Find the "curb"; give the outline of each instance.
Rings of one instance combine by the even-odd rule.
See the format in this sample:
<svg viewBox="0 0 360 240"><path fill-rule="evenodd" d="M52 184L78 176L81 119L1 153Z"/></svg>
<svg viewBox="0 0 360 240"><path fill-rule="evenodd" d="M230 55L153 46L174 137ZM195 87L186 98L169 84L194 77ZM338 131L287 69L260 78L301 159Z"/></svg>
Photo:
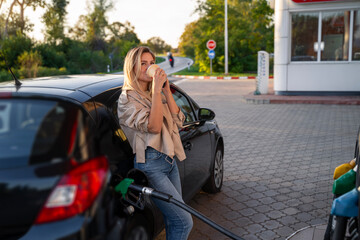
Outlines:
<svg viewBox="0 0 360 240"><path fill-rule="evenodd" d="M244 96L242 98L243 103L244 102L250 104L271 104L271 100L269 99L254 99L250 97Z"/></svg>
<svg viewBox="0 0 360 240"><path fill-rule="evenodd" d="M360 97L356 96L351 97L347 96L293 96L271 95L253 95L249 94L242 96L242 101L251 104L317 104L340 105L360 105Z"/></svg>
<svg viewBox="0 0 360 240"><path fill-rule="evenodd" d="M193 79L210 79L214 80L219 79L227 80L240 79L244 80L245 79L256 79L256 77L254 76L249 76L231 77L232 76L225 77L207 76L202 76L184 75L172 75L172 77L186 78ZM274 77L272 76L268 77L271 79Z"/></svg>
<svg viewBox="0 0 360 240"><path fill-rule="evenodd" d="M316 225L305 227L297 231L285 239L287 240L323 240L327 225L325 224L319 224L317 225Z"/></svg>

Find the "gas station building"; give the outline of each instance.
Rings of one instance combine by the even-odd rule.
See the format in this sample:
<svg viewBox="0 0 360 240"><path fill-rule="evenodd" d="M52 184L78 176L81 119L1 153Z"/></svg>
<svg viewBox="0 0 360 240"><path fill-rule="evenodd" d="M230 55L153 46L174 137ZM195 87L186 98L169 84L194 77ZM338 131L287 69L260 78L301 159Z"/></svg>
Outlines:
<svg viewBox="0 0 360 240"><path fill-rule="evenodd" d="M360 95L360 0L274 0L272 3L275 13L274 52L274 90L276 95Z"/></svg>

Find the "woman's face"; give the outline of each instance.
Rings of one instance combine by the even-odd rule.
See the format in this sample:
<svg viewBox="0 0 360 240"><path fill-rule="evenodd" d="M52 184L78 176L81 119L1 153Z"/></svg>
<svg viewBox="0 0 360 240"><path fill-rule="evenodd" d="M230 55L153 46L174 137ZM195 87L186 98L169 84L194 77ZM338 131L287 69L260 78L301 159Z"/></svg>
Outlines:
<svg viewBox="0 0 360 240"><path fill-rule="evenodd" d="M152 77L149 77L146 73L147 68L151 65L154 64L155 64L155 60L151 54L147 52L141 55L141 56L140 75L138 79L139 82L148 82L146 83L152 82Z"/></svg>

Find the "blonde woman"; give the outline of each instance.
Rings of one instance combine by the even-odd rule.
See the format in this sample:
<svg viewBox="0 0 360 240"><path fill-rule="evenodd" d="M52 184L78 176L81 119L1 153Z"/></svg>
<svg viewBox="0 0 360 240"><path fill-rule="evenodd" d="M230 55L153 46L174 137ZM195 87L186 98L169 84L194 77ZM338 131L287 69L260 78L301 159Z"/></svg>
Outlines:
<svg viewBox="0 0 360 240"><path fill-rule="evenodd" d="M127 54L124 64L124 81L123 90L119 98L118 109L119 122L132 147L135 154L134 163L134 167L141 170L146 173L151 187L159 191L170 194L176 199L183 202L182 198L180 177L175 158L175 156L181 161L186 158L179 134L178 128L182 127L185 117L176 104L171 92L168 79L163 69L158 68L155 72L154 77L147 76L146 71L149 66L155 63L155 55L146 47L141 46L130 50ZM191 215L182 209L169 203L161 201L157 199L153 199L154 202L161 211L164 217L166 232L166 239L171 240L178 240L187 239L193 224Z"/></svg>

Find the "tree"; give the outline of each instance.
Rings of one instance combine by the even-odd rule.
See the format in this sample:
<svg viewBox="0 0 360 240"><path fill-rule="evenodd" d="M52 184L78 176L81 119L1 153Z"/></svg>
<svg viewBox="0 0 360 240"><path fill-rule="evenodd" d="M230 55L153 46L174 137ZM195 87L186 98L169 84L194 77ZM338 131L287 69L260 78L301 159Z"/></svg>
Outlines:
<svg viewBox="0 0 360 240"><path fill-rule="evenodd" d="M166 43L166 42L159 37L153 37L149 39L148 39L146 43L149 47L153 51L158 54L166 52L171 50L171 46L167 44Z"/></svg>
<svg viewBox="0 0 360 240"><path fill-rule="evenodd" d="M90 45L91 49L96 50L105 50L105 45L106 29L108 25L107 17L106 16L106 12L113 8L112 2L106 2L109 0L93 0L93 9L91 13L85 17L86 23L86 40Z"/></svg>
<svg viewBox="0 0 360 240"><path fill-rule="evenodd" d="M4 28L3 37L4 38L8 36L8 30L9 22L11 18L11 17L13 14L13 9L15 5L17 2L17 0L13 0L13 1L10 6L8 14L6 19Z"/></svg>
<svg viewBox="0 0 360 240"><path fill-rule="evenodd" d="M56 43L60 43L64 38L65 37L64 32L64 25L65 17L67 13L66 10L66 6L70 3L66 0L52 0L52 3L49 5L47 5L47 10L43 16L43 22L45 25L46 29L45 33L45 37L46 41L50 42L51 44L56 45Z"/></svg>
<svg viewBox="0 0 360 240"><path fill-rule="evenodd" d="M124 27L125 29L124 24L123 24L119 22L115 22L111 24L108 27L110 31L112 36L110 37L111 41L116 39L120 39L121 37L121 32L122 34Z"/></svg>
<svg viewBox="0 0 360 240"><path fill-rule="evenodd" d="M257 52L261 50L273 52L273 28L272 19L273 11L268 5L267 0L229 0L228 7L228 20L229 68L230 72L234 72L255 71L257 63ZM198 1L197 11L201 17L198 20L188 25L181 37L179 47L181 54L194 54L195 61L201 71L209 72L209 59L207 55L206 43L209 39L213 39L217 42L217 46L215 50L216 56L213 62L213 70L220 72L224 70L224 0L206 0L204 1Z"/></svg>
<svg viewBox="0 0 360 240"><path fill-rule="evenodd" d="M2 46L1 52L5 55L7 63L13 68L19 68L18 61L17 63L18 56L20 56L23 52L32 50L33 44L31 40L31 39L18 32L17 35L12 35L0 41Z"/></svg>
<svg viewBox="0 0 360 240"><path fill-rule="evenodd" d="M1 9L3 2L4 4L6 0L0 0L0 9Z"/></svg>
<svg viewBox="0 0 360 240"><path fill-rule="evenodd" d="M109 47L111 50L110 54L109 55L111 54L112 58L112 69L121 69L123 65L125 57L128 51L133 48L139 45L139 42L135 41L130 41L121 39L117 39L117 40L112 41Z"/></svg>
<svg viewBox="0 0 360 240"><path fill-rule="evenodd" d="M69 33L70 37L78 41L86 41L87 29L86 31L87 26L86 17L85 15L80 15L78 20L75 26L74 27L69 29Z"/></svg>
<svg viewBox="0 0 360 240"><path fill-rule="evenodd" d="M194 58L195 56L195 48L193 44L193 35L197 25L197 20L186 25L183 33L180 38L179 49L180 54L190 57Z"/></svg>
<svg viewBox="0 0 360 240"><path fill-rule="evenodd" d="M37 7L44 7L45 1L46 0L13 0L10 5L10 7L8 11L6 19L2 38L6 38L9 34L9 30L10 22L13 22L12 26L17 26L17 29L12 33L16 33L18 29L22 34L23 34L28 31L32 30L32 24L28 22L30 21L25 17L25 12L26 8L31 7L32 7L34 11ZM19 13L16 12L16 7L19 7ZM1 4L2 6L2 3L6 1L2 1Z"/></svg>
<svg viewBox="0 0 360 240"><path fill-rule="evenodd" d="M0 38L1 40L4 35L5 25L6 18L5 20L4 15L0 15Z"/></svg>
<svg viewBox="0 0 360 240"><path fill-rule="evenodd" d="M0 45L9 65L22 76L32 77L64 72L58 69L66 69L70 73L83 73L106 72L107 66L110 62L115 69L121 69L126 54L128 50L138 45L140 40L135 32L134 27L128 22L123 23L117 22L109 24L106 14L113 6L112 0L92 0L90 9L87 15L80 16L78 22L74 27L69 29L69 35L65 37L64 30L64 20L67 14L66 10L69 0L8 0L8 8L5 14L0 14ZM25 11L31 6L34 10L38 7L46 7L46 11L42 18L45 28L45 42L34 44L31 39L26 36L26 32L31 30L31 24L26 20ZM170 49L170 46L162 42L161 45L163 49ZM0 9L4 6L3 3L7 0L0 0ZM0 60L0 68L4 68L4 62Z"/></svg>
<svg viewBox="0 0 360 240"><path fill-rule="evenodd" d="M109 52L109 57L111 60L111 65L112 69L119 69L123 66L124 59L128 51L136 46L140 44L140 40L137 35L134 31L134 27L127 20L124 24L117 22L112 23L108 27L111 33L111 34L108 46Z"/></svg>
<svg viewBox="0 0 360 240"><path fill-rule="evenodd" d="M21 33L24 34L26 27L25 9L29 7L32 7L34 11L38 7L44 7L45 1L46 0L16 0L16 2L19 6L20 10L19 16L20 14L19 23L20 23L19 25Z"/></svg>
<svg viewBox="0 0 360 240"><path fill-rule="evenodd" d="M25 27L25 9L28 7L32 7L34 11L36 8L40 6L40 7L44 7L45 3L45 0L17 0L17 4L19 5L20 9L20 27L21 33L24 33Z"/></svg>
<svg viewBox="0 0 360 240"><path fill-rule="evenodd" d="M123 24L119 22L115 22L109 25L108 27L111 33L112 33L112 38L111 36L110 42L115 41L113 40L119 39L132 42L140 43L140 39L138 38L136 32L135 34L134 28L131 24L130 22L126 21L125 24Z"/></svg>

